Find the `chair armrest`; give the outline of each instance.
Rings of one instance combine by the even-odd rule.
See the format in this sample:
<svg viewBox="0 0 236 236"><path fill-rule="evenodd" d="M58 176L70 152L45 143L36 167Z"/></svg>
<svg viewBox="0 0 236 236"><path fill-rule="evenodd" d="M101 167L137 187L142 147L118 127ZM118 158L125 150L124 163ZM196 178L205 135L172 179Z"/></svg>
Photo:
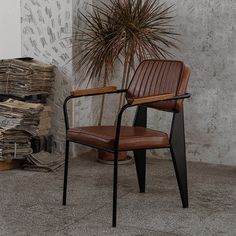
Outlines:
<svg viewBox="0 0 236 236"><path fill-rule="evenodd" d="M146 104L151 103L164 101L175 100L183 99L191 97L189 93L186 93L182 95L176 95L172 93L165 93L167 94L163 94L154 96L150 96L139 98L133 98L127 99L128 104L133 106L136 105Z"/></svg>
<svg viewBox="0 0 236 236"><path fill-rule="evenodd" d="M176 95L172 93L166 93L168 94L163 94L154 96L150 96L139 98L133 98L127 99L128 104L133 105L138 105L155 102L162 101L164 100L173 98Z"/></svg>
<svg viewBox="0 0 236 236"><path fill-rule="evenodd" d="M117 150L119 145L120 130L121 126L122 116L125 110L130 107L137 106L143 104L153 103L162 101L181 100L187 98L188 98L192 95L190 93L186 93L181 95L176 95L172 93L166 93L168 94L163 94L155 96L150 96L141 98L133 99L132 98L128 99L127 100L127 104L124 105L120 110L117 116L116 129L115 139L114 146L115 150Z"/></svg>
<svg viewBox="0 0 236 236"><path fill-rule="evenodd" d="M127 91L126 89L117 89L117 87L113 86L110 86L106 87L96 88L80 90L72 91L70 96L66 97L63 104L63 109L65 124L66 130L70 129L69 128L69 122L67 108L67 104L69 100L74 99L79 97L88 96L92 96L106 94L119 93L123 93Z"/></svg>
<svg viewBox="0 0 236 236"><path fill-rule="evenodd" d="M70 95L74 97L81 96L96 95L101 94L112 93L117 91L117 87L115 86L107 86L109 87L104 87L88 89L81 90L71 91Z"/></svg>

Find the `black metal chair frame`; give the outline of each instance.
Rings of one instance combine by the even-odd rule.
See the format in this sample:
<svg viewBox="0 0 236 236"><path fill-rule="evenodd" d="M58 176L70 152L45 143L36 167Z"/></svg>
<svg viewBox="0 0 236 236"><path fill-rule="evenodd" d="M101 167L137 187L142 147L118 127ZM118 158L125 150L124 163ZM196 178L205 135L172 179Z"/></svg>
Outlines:
<svg viewBox="0 0 236 236"><path fill-rule="evenodd" d="M173 112L173 116L171 129L170 136L170 145L160 148L169 148L170 150L173 162L178 185L182 202L183 208L188 208L188 196L187 175L186 158L185 141L184 118L184 112L182 108L180 112ZM118 114L117 118L115 140L114 145L114 149L112 150L80 143L80 144L103 150L114 153L114 161L113 184L113 201L112 224L113 227L116 227L117 217L117 185L118 167L118 163L119 141L122 117L123 114L126 109L134 106L138 106L135 117L133 126L138 126L147 127L147 109L146 105L150 103L146 103L145 105L136 105L127 104L122 107ZM146 149L142 149L140 150L133 150L136 169L138 179L139 187L141 193L145 192L146 161ZM68 167L69 157L69 142L76 142L74 141L66 140L65 162L64 169L63 203L63 205L66 205L67 193ZM101 95L101 93L95 93L93 94L73 96L68 96L64 102L63 107L65 122L66 132L69 128L69 122L67 108L67 104L69 100L76 98L87 96L92 96ZM189 93L186 93L182 95L177 95L169 99L165 99L161 101L180 100L185 99L191 96ZM120 89L112 92L108 92L104 94L124 93L128 90L124 89ZM155 103L158 101L155 101L151 103Z"/></svg>

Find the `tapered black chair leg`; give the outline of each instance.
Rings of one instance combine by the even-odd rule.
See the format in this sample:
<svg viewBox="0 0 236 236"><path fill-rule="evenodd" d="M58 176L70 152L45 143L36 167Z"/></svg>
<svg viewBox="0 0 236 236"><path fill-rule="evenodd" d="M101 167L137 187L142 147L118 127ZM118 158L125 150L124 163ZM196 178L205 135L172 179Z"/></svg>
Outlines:
<svg viewBox="0 0 236 236"><path fill-rule="evenodd" d="M182 156L178 155L177 151L172 148L169 150L171 150L172 158L176 176L180 193L182 202L183 208L188 208L188 192L187 179L187 175L186 160L184 155Z"/></svg>
<svg viewBox="0 0 236 236"><path fill-rule="evenodd" d="M184 122L184 118L183 109L181 112L177 113L174 114L172 126L171 137L170 141L171 145L170 149L174 166L176 176L178 184L182 202L183 208L187 208L189 204L188 201L188 194L187 175L186 154L185 145L185 141Z"/></svg>
<svg viewBox="0 0 236 236"><path fill-rule="evenodd" d="M64 179L63 194L63 205L66 205L67 192L67 188L68 172L68 168L69 152L69 141L66 141L65 159L64 168Z"/></svg>
<svg viewBox="0 0 236 236"><path fill-rule="evenodd" d="M145 191L146 173L146 150L144 149L142 150L134 150L134 157L136 169L138 180L139 185L140 193L144 193Z"/></svg>
<svg viewBox="0 0 236 236"><path fill-rule="evenodd" d="M113 213L112 220L112 227L116 227L117 217L117 185L118 169L118 152L114 152L114 168L113 185L113 211L112 215Z"/></svg>

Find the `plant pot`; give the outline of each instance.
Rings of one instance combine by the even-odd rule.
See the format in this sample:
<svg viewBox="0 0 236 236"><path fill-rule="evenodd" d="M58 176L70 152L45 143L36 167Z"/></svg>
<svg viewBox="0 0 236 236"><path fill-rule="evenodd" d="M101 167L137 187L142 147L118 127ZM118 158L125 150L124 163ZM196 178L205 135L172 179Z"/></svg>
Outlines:
<svg viewBox="0 0 236 236"><path fill-rule="evenodd" d="M98 155L97 160L102 163L109 164L113 164L114 158L114 154L112 153L101 150L98 150ZM129 153L126 151L120 151L118 154L118 163L120 164L124 164L129 163L132 159L131 157L127 155Z"/></svg>

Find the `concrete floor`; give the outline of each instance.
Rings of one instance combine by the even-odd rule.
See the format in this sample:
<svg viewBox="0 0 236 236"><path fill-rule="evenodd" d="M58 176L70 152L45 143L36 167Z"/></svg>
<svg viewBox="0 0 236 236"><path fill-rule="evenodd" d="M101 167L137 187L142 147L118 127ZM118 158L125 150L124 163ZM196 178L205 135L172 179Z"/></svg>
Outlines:
<svg viewBox="0 0 236 236"><path fill-rule="evenodd" d="M190 209L182 209L173 169L172 162L153 159L148 159L147 172L147 193L139 194L134 165L120 166L119 177L118 223L116 230L111 227L112 171L111 166L96 163L93 154L70 161L68 206L64 207L61 205L62 195L62 189L63 171L61 170L56 173L41 173L18 170L9 171L0 173L0 236L39 235L59 236L96 235L106 236L115 235L127 236L178 235L236 235L236 168L224 167L203 164L189 163L189 187Z"/></svg>

